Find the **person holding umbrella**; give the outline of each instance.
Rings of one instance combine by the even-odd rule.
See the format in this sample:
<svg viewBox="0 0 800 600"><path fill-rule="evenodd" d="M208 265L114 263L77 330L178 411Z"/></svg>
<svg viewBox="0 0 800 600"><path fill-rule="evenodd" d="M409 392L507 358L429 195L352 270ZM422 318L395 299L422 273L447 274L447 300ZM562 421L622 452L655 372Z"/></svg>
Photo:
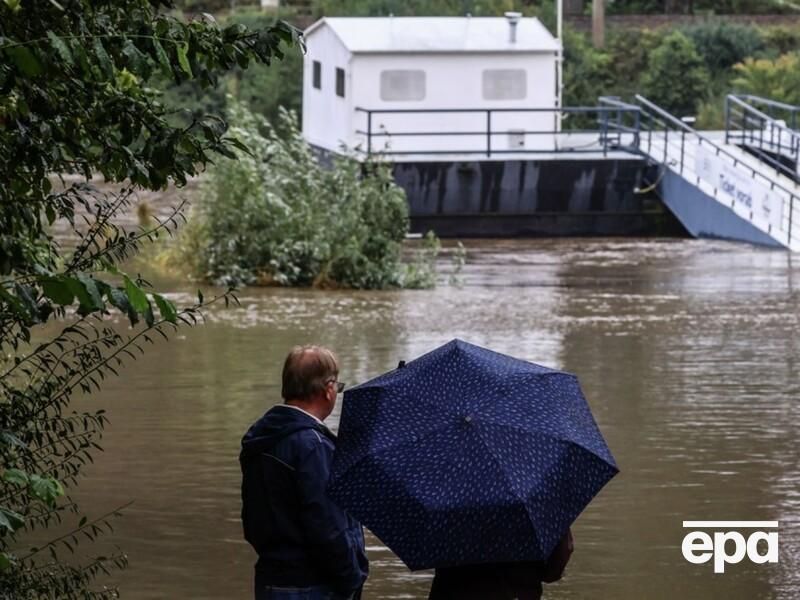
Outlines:
<svg viewBox="0 0 800 600"><path fill-rule="evenodd" d="M285 403L273 407L248 429L241 443L240 462L242 473L242 518L245 537L259 555L255 570L255 600L357 600L369 571L361 525L327 497L325 492L337 437L322 423L331 413L344 384L338 381L338 361L330 350L317 346L295 347L286 358L282 378L282 393Z"/></svg>
<svg viewBox="0 0 800 600"><path fill-rule="evenodd" d="M412 570L438 569L430 597L437 600L536 598L541 594L541 582L559 578L572 550L570 526L597 493L619 470L600 432L574 375L527 362L458 340L453 341L345 393L339 431L341 440L334 458L328 489L329 496L367 527Z"/></svg>
<svg viewBox="0 0 800 600"><path fill-rule="evenodd" d="M524 562L492 563L443 568L436 571L428 600L540 600L542 593L542 583L551 583L560 580L574 548L572 533L570 529L561 539L546 562Z"/></svg>

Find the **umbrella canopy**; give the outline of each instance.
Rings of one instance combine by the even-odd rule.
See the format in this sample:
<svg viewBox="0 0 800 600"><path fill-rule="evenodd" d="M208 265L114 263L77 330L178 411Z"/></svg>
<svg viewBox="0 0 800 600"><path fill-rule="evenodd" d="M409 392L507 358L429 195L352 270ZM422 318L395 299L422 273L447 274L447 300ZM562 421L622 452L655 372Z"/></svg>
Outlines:
<svg viewBox="0 0 800 600"><path fill-rule="evenodd" d="M333 499L374 533L413 570L466 564L546 559L573 521L606 483L619 471L595 422L575 376L507 356L457 339L403 366L345 392L337 446L328 491Z"/></svg>

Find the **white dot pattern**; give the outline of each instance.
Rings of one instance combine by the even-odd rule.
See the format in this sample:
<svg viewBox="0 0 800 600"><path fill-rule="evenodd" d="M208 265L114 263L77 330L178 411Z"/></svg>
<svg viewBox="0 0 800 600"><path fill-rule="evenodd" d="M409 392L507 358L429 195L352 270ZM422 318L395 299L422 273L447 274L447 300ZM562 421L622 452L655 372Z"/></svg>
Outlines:
<svg viewBox="0 0 800 600"><path fill-rule="evenodd" d="M545 560L573 521L618 470L574 375L537 365L455 339L408 364L345 392L337 445L328 492L337 503L364 524L413 570L456 565L523 560Z"/></svg>

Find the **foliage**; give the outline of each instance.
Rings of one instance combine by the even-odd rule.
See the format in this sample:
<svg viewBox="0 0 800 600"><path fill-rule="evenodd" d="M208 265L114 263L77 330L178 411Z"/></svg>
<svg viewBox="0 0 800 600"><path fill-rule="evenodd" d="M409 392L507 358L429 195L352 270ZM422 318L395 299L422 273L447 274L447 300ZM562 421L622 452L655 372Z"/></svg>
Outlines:
<svg viewBox="0 0 800 600"><path fill-rule="evenodd" d="M402 243L408 228L407 205L403 191L394 183L389 165L379 162L362 163L352 158L334 158L331 167L321 165L299 131L295 114L282 109L276 127L233 100L229 107L232 134L250 149L250 154L239 153L238 160L221 159L205 181L201 203L196 208L185 234L169 252L181 260L184 251L197 252L197 275L226 284L255 283L300 286L341 286L357 288L382 288L409 285L401 261Z"/></svg>
<svg viewBox="0 0 800 600"><path fill-rule="evenodd" d="M286 55L280 63L270 67L263 65L255 65L247 69L235 69L229 77L235 83L226 90L239 100L247 102L253 111L266 116L270 120L275 120L278 115L278 107L299 111L302 95L303 57L301 53L295 52ZM232 22L243 24L250 28L264 28L274 24L274 18L266 16L263 12L239 11L232 16Z"/></svg>
<svg viewBox="0 0 800 600"><path fill-rule="evenodd" d="M767 97L774 100L791 104L800 104L800 53L795 52L784 55L774 60L749 58L734 67L737 76L732 83L738 93L751 94Z"/></svg>
<svg viewBox="0 0 800 600"><path fill-rule="evenodd" d="M643 14L664 13L664 0L609 0L606 4L606 12L609 14Z"/></svg>
<svg viewBox="0 0 800 600"><path fill-rule="evenodd" d="M441 250L441 243L437 236L430 230L422 239L421 245L417 249L416 255L414 260L405 265L405 270L403 278L403 287L420 289L433 287L436 282L436 264L437 258ZM458 281L451 281L451 285L456 285Z"/></svg>
<svg viewBox="0 0 800 600"><path fill-rule="evenodd" d="M597 101L597 97L612 86L613 81L612 58L607 52L596 50L586 36L567 28L564 33L564 105L569 106L594 106Z"/></svg>
<svg viewBox="0 0 800 600"><path fill-rule="evenodd" d="M218 72L283 56L282 45L297 42L296 32L284 23L259 32L237 25L221 28L211 18L187 23L170 17L166 0L130 0L126 2L67 0L34 3L17 0L0 0L0 390L0 598L18 600L48 598L114 598L116 590L94 587L95 576L127 563L123 554L85 559L63 556L75 552L78 541L95 539L109 525L107 515L90 521L66 495L92 457L107 421L104 412L69 412L75 395L93 393L158 335L164 337L180 323L193 324L206 303L200 294L196 303L180 310L141 279L122 272L118 265L160 235L174 231L180 219L182 206L150 229L130 231L114 222L118 214L129 209L137 188L159 189L171 183L181 185L217 155L233 156L242 143L225 135L226 123L218 117L187 116L185 126L177 127L168 120L170 110L145 83L157 70L176 82L192 79L214 86ZM31 549L25 534L60 523L66 517L73 529ZM119 192L103 195L90 184L94 174L121 185ZM53 236L51 227L71 230L78 240L74 249L60 244ZM114 312L129 320L132 330L120 332ZM62 174L76 173L78 181L70 184Z"/></svg>
<svg viewBox="0 0 800 600"><path fill-rule="evenodd" d="M631 96L641 91L641 76L648 71L651 53L659 46L663 39L663 32L648 29L636 30L624 30L612 31L608 37L605 50L609 55L612 66L610 70L613 78L609 85L614 95L625 97Z"/></svg>
<svg viewBox="0 0 800 600"><path fill-rule="evenodd" d="M709 21L686 27L681 30L693 43L708 70L713 74L721 73L748 57L754 56L763 50L765 45L763 37L759 29L752 26L727 23L719 21Z"/></svg>
<svg viewBox="0 0 800 600"><path fill-rule="evenodd" d="M708 82L708 73L692 42L678 30L664 38L657 48L650 54L647 71L642 80L642 88L645 95L656 101L668 111L681 116L693 114L706 93Z"/></svg>
<svg viewBox="0 0 800 600"><path fill-rule="evenodd" d="M714 14L769 14L796 13L797 9L792 7L790 2L786 2L786 0L694 0L694 7L697 12L702 12Z"/></svg>
<svg viewBox="0 0 800 600"><path fill-rule="evenodd" d="M465 247L462 242L458 241L451 257L452 269L448 281L451 286L461 287L463 286L463 282L461 278L462 271L467 259L467 252Z"/></svg>
<svg viewBox="0 0 800 600"><path fill-rule="evenodd" d="M477 16L494 16L501 15L506 11L516 10L515 5L520 4L510 0L312 0L312 11L315 16L386 16L390 14L397 16L462 16L468 13Z"/></svg>
<svg viewBox="0 0 800 600"><path fill-rule="evenodd" d="M791 6L784 0L607 0L607 13L612 14L637 14L692 13L719 14L767 14L790 13L794 12Z"/></svg>
<svg viewBox="0 0 800 600"><path fill-rule="evenodd" d="M154 78L152 86L163 90L163 102L170 105L183 107L190 113L198 116L209 113L222 114L226 111L226 97L231 96L237 100L246 101L254 111L266 116L270 120L276 120L280 106L290 110L299 110L302 96L302 54L298 52L287 53L277 65L252 64L246 68L235 66L213 86L202 86L199 82L192 80L176 84L161 77ZM224 23L239 24L252 29L266 29L275 24L275 17L262 11L238 10L225 18Z"/></svg>
<svg viewBox="0 0 800 600"><path fill-rule="evenodd" d="M567 27L565 31L564 102L565 106L594 105L599 94L629 98L638 93L643 93L662 106L677 106L687 113L698 111L698 126L705 128L719 128L724 126L724 97L735 89L733 81L740 73L733 66L750 58L779 57L783 49L800 47L800 30L786 27L759 28L748 25L736 25L717 22L708 22L683 28L679 31L694 44L703 69L698 69L698 61L685 43L664 42L673 33L666 29L619 29L610 31L605 48L600 50L593 47L588 37ZM657 72L651 71L651 60L659 68ZM676 96L685 99L676 103ZM756 85L746 89L759 89Z"/></svg>
<svg viewBox="0 0 800 600"><path fill-rule="evenodd" d="M233 8L240 8L246 6L259 6L260 0L176 0L175 5L179 9L188 13L196 13L209 12L214 13L231 10Z"/></svg>
<svg viewBox="0 0 800 600"><path fill-rule="evenodd" d="M772 58L797 50L800 46L800 28L787 26L775 26L762 29L762 33L767 52L775 54Z"/></svg>

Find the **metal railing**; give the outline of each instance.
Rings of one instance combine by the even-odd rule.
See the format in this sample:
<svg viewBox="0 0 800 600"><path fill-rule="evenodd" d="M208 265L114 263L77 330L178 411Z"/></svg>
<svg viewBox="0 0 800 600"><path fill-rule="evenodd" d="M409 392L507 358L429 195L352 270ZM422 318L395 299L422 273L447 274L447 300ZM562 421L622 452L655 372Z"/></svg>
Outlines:
<svg viewBox="0 0 800 600"><path fill-rule="evenodd" d="M643 153L675 171L702 189L703 185L713 187L713 197L720 201L718 189L702 179L691 161L696 160L696 148L707 150L721 160L736 168L736 170L773 191L779 192L784 201L784 221L786 221L786 242L789 247L793 247L800 239L793 230L793 217L800 208L800 198L794 189L781 184L774 175L762 172L687 124L642 96L637 94L636 99L641 109L642 137L640 147ZM769 233L775 235L770 224ZM749 219L753 220L752 210Z"/></svg>
<svg viewBox="0 0 800 600"><path fill-rule="evenodd" d="M600 96L598 99L598 105L617 111L617 118L611 124L612 129L619 135L628 134L632 135L632 142L630 148L637 153L640 145L642 123L641 118L642 112L639 106L624 101L620 98L615 96Z"/></svg>
<svg viewBox="0 0 800 600"><path fill-rule="evenodd" d="M605 157L609 151L636 152L639 138L638 107L630 106L600 106L596 107L530 108L456 108L406 109L369 109L356 106L355 111L365 114L366 119L365 128L356 129L356 133L366 137L366 154L405 155L465 154L490 157L494 155L566 152L602 153ZM454 130L434 130L417 128L401 129L376 123L378 117L384 115L399 115L403 117L426 115L477 115L476 125ZM553 126L545 129L514 128L497 123L501 116L518 115L543 115L553 116ZM553 141L544 147L523 147L508 148L496 143L497 136L520 136L523 141L529 136L551 136ZM437 148L433 140L467 137L484 140L469 147L451 147ZM388 142L400 138L414 138L421 140L419 144L402 150L397 150L387 146L379 147L378 141ZM560 127L562 120L574 115L580 125L566 129ZM571 140L584 142L576 146L570 146L563 143ZM414 124L414 119L404 118L403 124ZM580 127L587 123L595 126Z"/></svg>
<svg viewBox="0 0 800 600"><path fill-rule="evenodd" d="M725 137L726 143L739 145L764 162L796 182L800 181L798 174L798 161L800 161L800 134L797 130L799 107L794 106L754 96L745 96L727 95L725 103ZM788 125L786 120L777 117L789 118ZM753 105L759 105L763 110Z"/></svg>
<svg viewBox="0 0 800 600"><path fill-rule="evenodd" d="M790 104L758 96L746 94L732 94L730 96L757 108L774 120L783 121L792 131L797 131L800 124L800 106Z"/></svg>

